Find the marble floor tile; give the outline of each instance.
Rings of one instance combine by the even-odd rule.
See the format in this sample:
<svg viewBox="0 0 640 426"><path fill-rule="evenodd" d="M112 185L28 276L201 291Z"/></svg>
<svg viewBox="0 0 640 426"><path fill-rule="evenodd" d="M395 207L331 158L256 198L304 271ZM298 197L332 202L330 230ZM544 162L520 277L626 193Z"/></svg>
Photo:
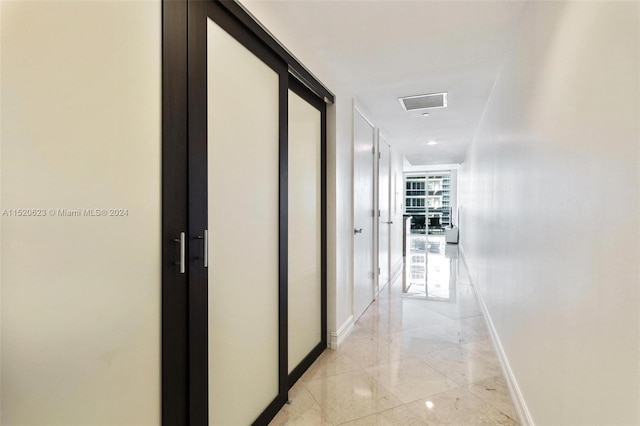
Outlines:
<svg viewBox="0 0 640 426"><path fill-rule="evenodd" d="M370 374L402 402L407 403L422 398L430 396L458 386L454 381L430 367L420 360L416 358L408 358L401 360L369 368L366 371Z"/></svg>
<svg viewBox="0 0 640 426"><path fill-rule="evenodd" d="M491 377L474 383L467 386L467 389L476 396L482 399L494 407L506 414L513 419L517 419L517 415L508 389L507 384L503 377L499 376Z"/></svg>
<svg viewBox="0 0 640 426"><path fill-rule="evenodd" d="M424 355L420 358L433 368L459 384L464 385L472 383L501 374L499 366L494 363L487 361L481 356L460 347L454 347L433 352Z"/></svg>
<svg viewBox="0 0 640 426"><path fill-rule="evenodd" d="M433 325L428 328L430 333L446 336L458 344L464 344L486 339L489 337L485 325L480 326L475 322L469 322L470 320L474 320L474 318L467 318L460 320L452 320L449 322Z"/></svg>
<svg viewBox="0 0 640 426"><path fill-rule="evenodd" d="M346 354L353 360L360 365L366 367L382 364L397 360L407 356L402 349L394 339L395 334L379 335L375 335L364 338L354 339L349 339L340 347L339 351Z"/></svg>
<svg viewBox="0 0 640 426"><path fill-rule="evenodd" d="M439 338L441 340L447 341L456 345L460 345L488 338L488 334L461 330L445 326L433 326L428 328L412 330L417 334L422 334Z"/></svg>
<svg viewBox="0 0 640 426"><path fill-rule="evenodd" d="M401 309L390 310L389 314L398 317L408 318L410 317L417 322L423 323L426 321L437 321L447 319L434 312L430 311L425 315L424 308L428 307L429 301L422 298L410 297L403 297L400 293L396 298L402 301Z"/></svg>
<svg viewBox="0 0 640 426"><path fill-rule="evenodd" d="M332 423L336 425L400 406L402 402L372 377L364 371L355 372L323 378L306 383L306 387Z"/></svg>
<svg viewBox="0 0 640 426"><path fill-rule="evenodd" d="M429 328L421 328L392 334L391 333L390 338L397 347L402 356L400 357L416 357L421 356L427 353L456 346L458 342L449 335L433 333Z"/></svg>
<svg viewBox="0 0 640 426"><path fill-rule="evenodd" d="M363 366L351 358L343 351L335 351L327 349L320 356L302 376L301 381L306 382L320 378L332 376L358 370L363 368Z"/></svg>
<svg viewBox="0 0 640 426"><path fill-rule="evenodd" d="M270 423L273 426L289 425L296 426L307 426L311 425L326 426L333 426L304 385L295 385L289 392L289 398L290 402L284 406Z"/></svg>
<svg viewBox="0 0 640 426"><path fill-rule="evenodd" d="M483 315L472 291L468 294L458 294L455 299L448 301L425 300L422 307L445 316L451 319L463 319Z"/></svg>
<svg viewBox="0 0 640 426"><path fill-rule="evenodd" d="M361 337L367 337L375 335L383 335L405 330L414 329L423 326L424 322L424 314L411 308L402 308L401 312L397 313L385 313L373 315L362 316L355 325L350 337L356 338Z"/></svg>
<svg viewBox="0 0 640 426"><path fill-rule="evenodd" d="M402 298L401 293L396 294L392 296L389 289L383 289L374 302L369 307L362 316L365 317L369 315L381 314L385 313L401 311L406 306L411 306Z"/></svg>
<svg viewBox="0 0 640 426"><path fill-rule="evenodd" d="M461 345L459 347L466 349L483 357L486 360L498 364L498 360L496 354L493 343L490 339L484 339Z"/></svg>
<svg viewBox="0 0 640 426"><path fill-rule="evenodd" d="M370 326L371 325L367 325L360 323L356 323L353 327L348 339L368 338L377 335L377 330Z"/></svg>
<svg viewBox="0 0 640 426"><path fill-rule="evenodd" d="M432 311L437 312L448 317L452 319L463 319L472 317L480 315L481 313L478 309L458 307L439 306L441 307L430 308Z"/></svg>
<svg viewBox="0 0 640 426"><path fill-rule="evenodd" d="M438 268L427 268L426 284L414 283L418 290L403 292L403 274L382 289L375 300L355 324L352 332L337 350L326 350L289 392L291 403L282 408L271 424L308 426L323 425L339 426L396 425L402 426L447 425L463 426L482 425L517 425L516 414L478 302L465 267L457 258L457 247L436 241L437 237L429 236L428 261Z"/></svg>
<svg viewBox="0 0 640 426"><path fill-rule="evenodd" d="M400 406L400 407L385 411L343 424L345 426L394 426L398 425L407 426L426 426L426 423L421 420L419 416L404 406Z"/></svg>
<svg viewBox="0 0 640 426"><path fill-rule="evenodd" d="M469 330L482 331L486 332L486 324L484 320L484 317L480 315L475 317L463 319L459 320L461 328Z"/></svg>
<svg viewBox="0 0 640 426"><path fill-rule="evenodd" d="M420 416L420 419L430 425L475 426L475 425L498 426L504 426L517 425L517 422L499 410L493 407L486 402L464 389L458 388L434 396L429 398L415 401L406 406L416 414Z"/></svg>

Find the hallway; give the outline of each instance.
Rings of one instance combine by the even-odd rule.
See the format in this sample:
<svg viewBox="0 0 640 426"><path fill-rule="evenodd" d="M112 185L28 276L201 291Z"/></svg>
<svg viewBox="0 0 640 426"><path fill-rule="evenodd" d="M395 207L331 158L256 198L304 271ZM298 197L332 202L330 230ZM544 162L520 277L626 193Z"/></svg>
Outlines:
<svg viewBox="0 0 640 426"><path fill-rule="evenodd" d="M127 1L0 1L0 425L171 426L405 424L509 424L561 426L640 425L640 14L640 0L612 1L399 1L163 0ZM403 217L412 215L420 232L456 228L458 247L423 233L411 237L403 271Z"/></svg>
<svg viewBox="0 0 640 426"><path fill-rule="evenodd" d="M407 244L410 248L405 269L390 285L386 286L357 322L346 342L336 351L326 350L289 392L291 403L281 410L271 424L276 425L437 425L443 424L462 425L488 424L495 425L515 425L517 418L475 295L463 262L458 259L458 246L444 243L444 236L411 234Z"/></svg>

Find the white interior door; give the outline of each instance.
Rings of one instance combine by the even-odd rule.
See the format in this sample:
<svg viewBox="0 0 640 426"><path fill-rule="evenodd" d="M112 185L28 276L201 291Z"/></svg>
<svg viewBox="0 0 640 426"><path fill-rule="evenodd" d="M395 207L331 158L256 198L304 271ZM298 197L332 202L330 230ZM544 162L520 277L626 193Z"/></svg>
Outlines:
<svg viewBox="0 0 640 426"><path fill-rule="evenodd" d="M374 264L373 260L374 200L374 128L358 111L354 109L354 256L354 320L359 318L373 300L374 294Z"/></svg>
<svg viewBox="0 0 640 426"><path fill-rule="evenodd" d="M288 196L288 349L288 372L291 373L322 340L321 329L322 322L321 311L322 304L321 233L321 111L294 92L289 89L288 120L289 139Z"/></svg>
<svg viewBox="0 0 640 426"><path fill-rule="evenodd" d="M379 276L379 291L388 283L390 276L390 227L391 223L390 194L390 147L381 136L379 139L379 164L378 173L379 179L378 183L379 217L378 240L378 264L380 269Z"/></svg>
<svg viewBox="0 0 640 426"><path fill-rule="evenodd" d="M209 423L216 425L250 425L278 395L279 331L278 327L279 185L279 75L210 19L207 32L208 196L209 261L208 270Z"/></svg>

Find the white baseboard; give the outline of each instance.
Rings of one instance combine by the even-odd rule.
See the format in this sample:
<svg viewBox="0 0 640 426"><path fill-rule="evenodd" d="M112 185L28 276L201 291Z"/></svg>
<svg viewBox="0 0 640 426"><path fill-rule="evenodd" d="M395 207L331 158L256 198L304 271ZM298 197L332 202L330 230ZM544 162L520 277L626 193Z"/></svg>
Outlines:
<svg viewBox="0 0 640 426"><path fill-rule="evenodd" d="M469 267L463 246L459 246L459 250L460 256L468 272L471 284L477 296L488 329L496 351L504 375L513 401L515 410L520 422L524 426L536 426L531 415L510 365L494 324L485 302L482 291L480 288L473 272Z"/></svg>
<svg viewBox="0 0 640 426"><path fill-rule="evenodd" d="M330 340L329 345L330 349L337 349L344 341L349 335L353 329L354 323L353 314L340 326L336 332L330 332Z"/></svg>

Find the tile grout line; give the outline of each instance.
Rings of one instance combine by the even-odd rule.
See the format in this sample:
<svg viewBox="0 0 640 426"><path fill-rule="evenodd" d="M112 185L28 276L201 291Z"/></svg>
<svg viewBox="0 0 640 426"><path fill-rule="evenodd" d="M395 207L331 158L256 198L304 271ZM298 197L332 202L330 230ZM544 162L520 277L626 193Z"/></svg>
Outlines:
<svg viewBox="0 0 640 426"><path fill-rule="evenodd" d="M311 397L320 410L322 414L332 426L336 426L326 412L319 402L308 388L307 383L302 381L301 378L296 383L296 385L299 381L301 384Z"/></svg>

